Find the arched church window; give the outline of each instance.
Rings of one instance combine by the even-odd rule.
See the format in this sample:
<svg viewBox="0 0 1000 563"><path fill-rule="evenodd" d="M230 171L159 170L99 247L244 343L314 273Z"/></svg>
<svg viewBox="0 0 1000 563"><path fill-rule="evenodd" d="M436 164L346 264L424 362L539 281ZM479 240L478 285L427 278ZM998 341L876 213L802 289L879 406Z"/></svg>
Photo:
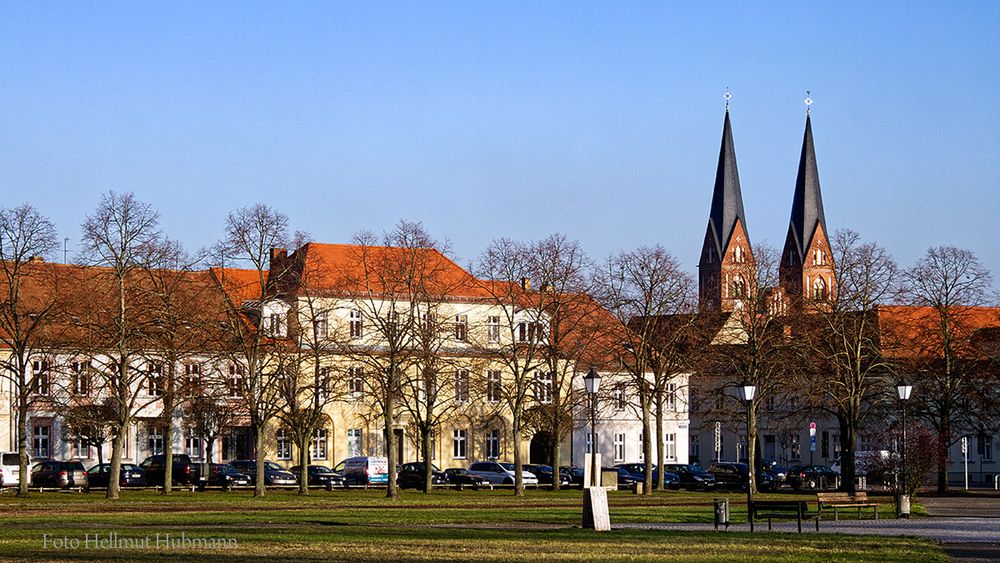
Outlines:
<svg viewBox="0 0 1000 563"><path fill-rule="evenodd" d="M826 299L826 287L825 283L821 277L817 277L812 286L812 295L813 299L818 301Z"/></svg>

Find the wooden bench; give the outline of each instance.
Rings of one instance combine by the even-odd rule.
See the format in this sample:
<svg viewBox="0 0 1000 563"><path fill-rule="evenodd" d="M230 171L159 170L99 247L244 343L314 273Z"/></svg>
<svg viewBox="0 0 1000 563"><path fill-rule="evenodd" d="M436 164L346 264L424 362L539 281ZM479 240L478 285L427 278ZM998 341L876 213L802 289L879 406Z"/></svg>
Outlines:
<svg viewBox="0 0 1000 563"><path fill-rule="evenodd" d="M862 515L862 509L872 507L875 521L879 519L879 504L869 500L866 492L860 492L853 494L842 492L830 492L828 493L817 493L817 500L820 513L825 509L832 508L834 512L835 520L838 520L838 509L843 508L856 508L858 513L858 518L861 519Z"/></svg>
<svg viewBox="0 0 1000 563"><path fill-rule="evenodd" d="M748 518L750 525L750 531L753 532L755 519L766 519L768 523L768 530L772 529L772 519L796 519L798 524L798 532L802 534L802 521L808 519L814 519L817 532L819 531L819 512L814 513L810 512L806 501L751 501L748 507Z"/></svg>

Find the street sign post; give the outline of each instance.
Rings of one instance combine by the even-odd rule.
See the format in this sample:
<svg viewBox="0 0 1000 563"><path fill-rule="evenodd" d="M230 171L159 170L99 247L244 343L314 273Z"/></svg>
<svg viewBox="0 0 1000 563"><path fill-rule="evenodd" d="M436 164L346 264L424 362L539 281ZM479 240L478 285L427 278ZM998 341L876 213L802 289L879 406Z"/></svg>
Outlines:
<svg viewBox="0 0 1000 563"><path fill-rule="evenodd" d="M721 422L716 421L715 425L714 436L714 447L716 455L717 462L721 462Z"/></svg>
<svg viewBox="0 0 1000 563"><path fill-rule="evenodd" d="M968 436L963 436L961 440L961 448L963 456L964 468L964 478L965 490L969 490L968 465Z"/></svg>
<svg viewBox="0 0 1000 563"><path fill-rule="evenodd" d="M809 428L810 440L810 465L814 465L814 454L816 450L816 430L817 426L815 422L810 422Z"/></svg>

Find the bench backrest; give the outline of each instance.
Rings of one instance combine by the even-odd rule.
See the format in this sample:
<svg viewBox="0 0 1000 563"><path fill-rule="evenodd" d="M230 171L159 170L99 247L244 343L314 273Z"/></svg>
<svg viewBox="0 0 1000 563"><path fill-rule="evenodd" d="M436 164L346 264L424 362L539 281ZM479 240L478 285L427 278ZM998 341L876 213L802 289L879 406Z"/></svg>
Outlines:
<svg viewBox="0 0 1000 563"><path fill-rule="evenodd" d="M786 511L790 512L803 513L807 512L807 501L752 501L752 509L755 513L759 511Z"/></svg>
<svg viewBox="0 0 1000 563"><path fill-rule="evenodd" d="M827 493L817 493L817 499L819 503L853 502L868 502L867 492L859 492L852 495L852 494L844 492L829 492Z"/></svg>

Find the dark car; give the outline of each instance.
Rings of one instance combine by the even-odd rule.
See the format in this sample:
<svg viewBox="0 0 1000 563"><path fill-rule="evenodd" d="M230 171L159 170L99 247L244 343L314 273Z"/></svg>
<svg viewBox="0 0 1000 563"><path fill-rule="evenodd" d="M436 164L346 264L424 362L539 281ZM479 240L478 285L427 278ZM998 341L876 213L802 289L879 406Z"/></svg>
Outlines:
<svg viewBox="0 0 1000 563"><path fill-rule="evenodd" d="M172 454L172 483L185 485L198 484L200 477L200 468L192 462L188 454ZM146 484L153 486L160 486L164 484L165 468L165 455L157 454L146 458L139 466L145 471Z"/></svg>
<svg viewBox="0 0 1000 563"><path fill-rule="evenodd" d="M122 463L120 467L119 478L119 486L124 487L144 486L146 483L144 470L137 465L126 463ZM88 486L91 488L106 488L109 482L111 467L111 463L105 463L91 467L88 471Z"/></svg>
<svg viewBox="0 0 1000 563"><path fill-rule="evenodd" d="M838 475L831 468L820 465L799 465L788 468L787 481L789 485L796 489L820 489L835 486Z"/></svg>
<svg viewBox="0 0 1000 563"><path fill-rule="evenodd" d="M626 463L624 464L617 464L614 468L623 469L632 475L638 478L639 481L644 481L645 471L645 463ZM681 488L681 481L679 476L675 472L667 471L664 475L664 487L670 489L676 490ZM658 477L658 469L654 463L653 468L652 478L655 487ZM621 483L621 474L619 477L619 483Z"/></svg>
<svg viewBox="0 0 1000 563"><path fill-rule="evenodd" d="M749 482L749 466L744 463L721 462L712 464L707 471L715 477L717 488L725 488L745 490ZM766 470L759 470L755 475L758 490L769 491L775 489L775 479L773 474Z"/></svg>
<svg viewBox="0 0 1000 563"><path fill-rule="evenodd" d="M213 463L208 464L207 475L201 482L202 486L219 486L226 490L236 487L244 487L252 485L251 477L245 473L241 472L230 464L220 464Z"/></svg>
<svg viewBox="0 0 1000 563"><path fill-rule="evenodd" d="M570 479L570 486L575 486L582 489L584 485L584 471L581 467L573 466L560 466L560 473Z"/></svg>
<svg viewBox="0 0 1000 563"><path fill-rule="evenodd" d="M448 468L443 472L449 484L455 485L459 488L470 486L476 489L480 487L489 487L490 481L483 477L469 473L468 469L464 468Z"/></svg>
<svg viewBox="0 0 1000 563"><path fill-rule="evenodd" d="M771 473L774 477L777 488L787 481L788 469L780 465L775 461L764 463L764 469Z"/></svg>
<svg viewBox="0 0 1000 563"><path fill-rule="evenodd" d="M297 485L298 481L296 476L276 463L269 461L264 461L264 483L268 486L293 486ZM255 483L256 473L256 460L237 460L229 463L239 471L248 475L251 479L251 483Z"/></svg>
<svg viewBox="0 0 1000 563"><path fill-rule="evenodd" d="M410 462L402 465L397 474L397 483L400 488L423 488L425 480L425 466L423 462ZM448 477L433 464L431 465L432 475L432 485L443 485L448 484Z"/></svg>
<svg viewBox="0 0 1000 563"><path fill-rule="evenodd" d="M553 485L553 468L547 465L533 464L522 464L523 469L533 473L538 479L540 485ZM560 486L565 487L569 486L571 482L571 478L567 475L560 472Z"/></svg>
<svg viewBox="0 0 1000 563"><path fill-rule="evenodd" d="M87 472L81 462L72 462L48 460L39 462L33 466L31 481L34 487L53 487L57 488L88 487L88 481Z"/></svg>
<svg viewBox="0 0 1000 563"><path fill-rule="evenodd" d="M612 468L602 468L602 471L618 471L618 477L617 481L619 490L627 490L639 483L644 483L644 476L629 472L625 467L619 466Z"/></svg>
<svg viewBox="0 0 1000 563"><path fill-rule="evenodd" d="M715 478L702 467L694 464L665 464L667 470L678 475L680 482L680 486L689 490L706 490L714 488L716 484Z"/></svg>
<svg viewBox="0 0 1000 563"><path fill-rule="evenodd" d="M316 486L323 487L330 490L336 487L346 487L346 481L343 476L335 472L331 469L325 466L317 465L308 465L308 486ZM301 480L301 466L293 466L290 470L297 478Z"/></svg>

